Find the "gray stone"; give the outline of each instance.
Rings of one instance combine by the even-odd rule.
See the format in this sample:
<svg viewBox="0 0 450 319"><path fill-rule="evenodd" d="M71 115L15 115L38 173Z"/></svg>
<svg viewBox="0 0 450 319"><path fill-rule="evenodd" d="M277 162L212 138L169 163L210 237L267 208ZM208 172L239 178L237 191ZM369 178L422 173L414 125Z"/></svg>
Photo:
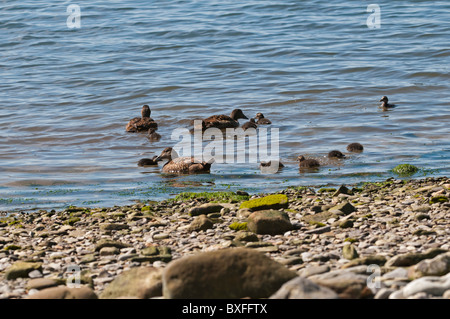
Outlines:
<svg viewBox="0 0 450 319"><path fill-rule="evenodd" d="M219 250L199 253L172 261L165 269L163 276L163 297L171 299L182 299L186 298L205 299L211 298L216 299L257 298L268 298L278 290L284 283L297 276L297 274L269 258L265 254L246 248L228 248Z"/></svg>
<svg viewBox="0 0 450 319"><path fill-rule="evenodd" d="M204 214L206 215L210 213L220 212L224 206L216 203L208 203L195 207L191 208L188 212L189 215L192 216L196 216Z"/></svg>
<svg viewBox="0 0 450 319"><path fill-rule="evenodd" d="M62 281L54 279L48 278L35 278L37 279L32 279L28 281L27 285L27 289L34 289L41 290L47 288L58 286L61 282Z"/></svg>
<svg viewBox="0 0 450 319"><path fill-rule="evenodd" d="M101 248L99 253L101 257L102 256L107 256L116 255L120 253L120 252L119 248L115 247L104 247L102 248Z"/></svg>
<svg viewBox="0 0 450 319"><path fill-rule="evenodd" d="M433 258L440 254L448 252L446 250L438 248L433 248L424 253L412 253L396 255L388 260L385 265L387 267L393 267L391 266L400 267L404 267L413 265L423 260Z"/></svg>
<svg viewBox="0 0 450 319"><path fill-rule="evenodd" d="M320 265L318 266L310 266L302 269L298 271L299 276L304 277L308 277L314 275L316 275L328 272L330 271L330 267L327 265Z"/></svg>
<svg viewBox="0 0 450 319"><path fill-rule="evenodd" d="M347 215L357 210L356 209L356 208L347 201L345 201L329 209L330 212L340 215Z"/></svg>
<svg viewBox="0 0 450 319"><path fill-rule="evenodd" d="M450 272L450 252L446 252L448 253L441 254L437 256L432 259L423 260L416 265L412 269L413 273L412 277L416 278L424 276L441 276L446 274Z"/></svg>
<svg viewBox="0 0 450 319"><path fill-rule="evenodd" d="M396 290L388 288L382 288L375 294L374 299L389 299L389 296L396 291Z"/></svg>
<svg viewBox="0 0 450 319"><path fill-rule="evenodd" d="M329 232L331 230L331 226L325 226L321 227L305 231L304 233L307 234L321 234L327 232Z"/></svg>
<svg viewBox="0 0 450 319"><path fill-rule="evenodd" d="M330 289L325 287L320 286L310 280L306 278L301 277L297 277L282 285L280 289L274 294L269 299L338 299L337 293Z"/></svg>
<svg viewBox="0 0 450 319"><path fill-rule="evenodd" d="M450 290L450 276L444 276L440 277L434 276L427 276L414 280L408 284L403 288L403 293L405 297L409 297L421 292L422 292L436 296L442 296L446 290Z"/></svg>
<svg viewBox="0 0 450 319"><path fill-rule="evenodd" d="M212 220L205 215L203 213L202 215L195 217L195 218L192 222L189 227L189 231L205 231L212 228L214 224Z"/></svg>

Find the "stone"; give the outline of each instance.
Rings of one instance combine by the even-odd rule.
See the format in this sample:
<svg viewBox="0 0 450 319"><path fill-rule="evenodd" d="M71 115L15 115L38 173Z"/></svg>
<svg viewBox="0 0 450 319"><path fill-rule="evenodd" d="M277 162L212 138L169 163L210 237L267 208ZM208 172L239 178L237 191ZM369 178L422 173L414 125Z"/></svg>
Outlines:
<svg viewBox="0 0 450 319"><path fill-rule="evenodd" d="M253 213L248 217L247 226L248 230L257 234L271 234L269 235L283 234L287 231L292 230L293 226L290 221L288 215L284 212L279 211L275 210L265 210L261 211L257 211Z"/></svg>
<svg viewBox="0 0 450 319"><path fill-rule="evenodd" d="M27 285L27 289L34 289L41 290L43 289L57 286L62 283L61 280L54 279L50 278L36 278L28 281Z"/></svg>
<svg viewBox="0 0 450 319"><path fill-rule="evenodd" d="M58 286L56 287L46 288L39 291L29 296L28 295L28 299L98 299L98 298L94 291L90 288L86 286L83 286L75 288L71 288L64 286Z"/></svg>
<svg viewBox="0 0 450 319"><path fill-rule="evenodd" d="M246 248L226 248L220 250L203 252L177 259L168 264L163 274L163 297L170 299L182 299L186 298L203 299L263 298L268 298L273 294L286 282L296 277L297 274L269 258L265 254Z"/></svg>
<svg viewBox="0 0 450 319"><path fill-rule="evenodd" d="M162 268L146 267L137 267L123 272L119 275L111 282L108 285L100 295L100 299L116 299L122 297L133 297L141 299L147 299L155 297L162 296Z"/></svg>
<svg viewBox="0 0 450 319"><path fill-rule="evenodd" d="M243 209L247 208L253 211L264 210L274 210L288 207L288 199L286 195L282 194L272 194L274 195L269 195L261 198L257 198L245 201L241 204L239 208Z"/></svg>
<svg viewBox="0 0 450 319"><path fill-rule="evenodd" d="M201 215L196 217L189 226L188 230L192 232L193 231L205 231L212 228L214 224L212 220L205 215L203 214Z"/></svg>
<svg viewBox="0 0 450 319"><path fill-rule="evenodd" d="M115 247L119 249L130 247L130 245L117 241L110 240L106 239L101 239L95 246L95 251L100 251L102 248L107 247Z"/></svg>
<svg viewBox="0 0 450 319"><path fill-rule="evenodd" d="M298 271L299 276L304 277L309 277L309 276L321 274L330 271L330 267L327 265L321 265L317 266L310 266L302 269Z"/></svg>
<svg viewBox="0 0 450 319"><path fill-rule="evenodd" d="M330 212L339 215L348 215L351 213L356 211L356 208L347 201L343 201L343 202L329 209Z"/></svg>
<svg viewBox="0 0 450 319"><path fill-rule="evenodd" d="M105 223L100 225L100 230L106 231L110 231L114 230L114 231L126 229L129 229L129 227L127 224L113 223Z"/></svg>
<svg viewBox="0 0 450 319"><path fill-rule="evenodd" d="M347 244L343 246L342 253L343 258L350 260L355 259L359 257L359 255L354 245L351 244Z"/></svg>
<svg viewBox="0 0 450 319"><path fill-rule="evenodd" d="M396 290L388 288L382 288L375 294L374 299L389 299L389 297L392 293L396 291Z"/></svg>
<svg viewBox="0 0 450 319"><path fill-rule="evenodd" d="M373 293L367 285L368 276L366 275L355 273L351 271L341 270L335 270L323 274L315 275L308 277L308 278L320 286L324 286L330 288L338 294L339 298L346 299L360 299L371 298L373 297Z"/></svg>
<svg viewBox="0 0 450 319"><path fill-rule="evenodd" d="M328 232L331 230L331 226L322 226L324 227L320 227L308 230L303 233L307 234L320 234Z"/></svg>
<svg viewBox="0 0 450 319"><path fill-rule="evenodd" d="M441 276L445 275L450 272L450 252L440 254L432 259L427 259L423 260L416 265L411 268L412 273L411 277L416 278L427 276Z"/></svg>
<svg viewBox="0 0 450 319"><path fill-rule="evenodd" d="M348 263L340 267L343 269L348 268L360 265L371 265L373 264L381 266L385 264L387 259L383 256L375 255L370 255L372 256L368 256L357 258L352 260Z"/></svg>
<svg viewBox="0 0 450 319"><path fill-rule="evenodd" d="M191 216L198 216L203 214L206 215L212 213L220 212L224 206L220 204L214 203L206 203L199 206L194 207L189 210L188 213Z"/></svg>
<svg viewBox="0 0 450 319"><path fill-rule="evenodd" d="M342 185L333 193L332 197L335 197L341 194L350 195L352 195L352 191L347 188L346 186Z"/></svg>
<svg viewBox="0 0 450 319"><path fill-rule="evenodd" d="M235 236L234 239L236 241L252 242L256 242L259 240L257 235L255 233L247 231L238 231Z"/></svg>
<svg viewBox="0 0 450 319"><path fill-rule="evenodd" d="M431 295L438 296L442 296L446 290L450 290L450 275L440 277L436 276L430 276L424 277L414 280L406 285L403 289L403 294L405 297L409 297L421 292L424 292Z"/></svg>
<svg viewBox="0 0 450 319"><path fill-rule="evenodd" d="M423 260L433 258L440 254L447 252L446 250L438 248L433 248L424 253L412 253L396 255L388 260L385 265L387 267L405 267L409 266L414 265Z"/></svg>
<svg viewBox="0 0 450 319"><path fill-rule="evenodd" d="M116 255L120 253L120 249L116 247L105 247L101 248L99 253L101 257L102 256L107 256Z"/></svg>
<svg viewBox="0 0 450 319"><path fill-rule="evenodd" d="M270 297L270 299L338 299L337 293L330 289L325 287L320 286L310 280L306 278L301 277L297 277L285 283L281 287L277 292Z"/></svg>
<svg viewBox="0 0 450 319"><path fill-rule="evenodd" d="M19 278L27 278L30 272L34 270L38 270L42 272L42 263L38 262L29 262L17 261L8 268L5 273L5 277L7 280L11 280Z"/></svg>

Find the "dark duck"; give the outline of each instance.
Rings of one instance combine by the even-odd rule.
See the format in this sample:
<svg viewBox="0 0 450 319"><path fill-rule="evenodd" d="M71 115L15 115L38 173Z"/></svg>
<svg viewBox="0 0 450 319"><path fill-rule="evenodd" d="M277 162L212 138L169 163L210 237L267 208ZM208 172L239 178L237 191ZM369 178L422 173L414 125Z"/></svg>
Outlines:
<svg viewBox="0 0 450 319"><path fill-rule="evenodd" d="M352 143L347 146L347 150L350 152L362 152L364 149L363 145L362 145L359 143Z"/></svg>
<svg viewBox="0 0 450 319"><path fill-rule="evenodd" d="M246 130L250 128L255 128L256 130L257 126L257 125L254 118L252 118L247 122L245 123L240 127L244 130Z"/></svg>
<svg viewBox="0 0 450 319"><path fill-rule="evenodd" d="M263 114L261 113L257 113L255 118L257 119L256 123L259 124L272 124L272 123L269 119L265 118Z"/></svg>
<svg viewBox="0 0 450 319"><path fill-rule="evenodd" d="M386 109L395 107L395 104L389 104L388 101L389 101L387 96L383 96L379 101L383 103L380 105L381 108Z"/></svg>
<svg viewBox="0 0 450 319"><path fill-rule="evenodd" d="M317 160L313 159L306 159L303 155L299 155L297 159L299 162L299 167L302 168L316 168L320 166L320 164Z"/></svg>
<svg viewBox="0 0 450 319"><path fill-rule="evenodd" d="M328 153L328 158L337 159L335 158L340 159L345 157L345 155L343 153L337 150L333 150Z"/></svg>
<svg viewBox="0 0 450 319"><path fill-rule="evenodd" d="M207 118L203 120L207 128L213 127L221 129L231 128L235 128L239 127L239 123L238 120L241 119L248 119L248 117L244 115L244 114L241 109L236 109L231 112L230 116L224 115L214 115Z"/></svg>
<svg viewBox="0 0 450 319"><path fill-rule="evenodd" d="M150 128L148 131L148 132L147 136L149 140L154 141L159 141L161 139L161 135L156 132L156 128Z"/></svg>
<svg viewBox="0 0 450 319"><path fill-rule="evenodd" d="M155 128L155 130L158 126L156 122L151 118L150 119L151 111L148 105L144 105L142 108L141 113L141 117L137 117L130 120L127 125L126 127L126 131L129 132L136 132L147 131L151 128Z"/></svg>
<svg viewBox="0 0 450 319"><path fill-rule="evenodd" d="M138 166L154 166L158 165L158 161L157 160L158 156L154 156L152 159L148 158L144 158L138 161Z"/></svg>
<svg viewBox="0 0 450 319"><path fill-rule="evenodd" d="M167 173L179 173L183 174L202 173L210 173L210 168L212 163L201 161L203 162L196 161L194 157L189 156L185 157L178 157L177 153L170 147L164 149L160 155L156 159L157 161L167 159L167 161L162 168L162 172Z"/></svg>

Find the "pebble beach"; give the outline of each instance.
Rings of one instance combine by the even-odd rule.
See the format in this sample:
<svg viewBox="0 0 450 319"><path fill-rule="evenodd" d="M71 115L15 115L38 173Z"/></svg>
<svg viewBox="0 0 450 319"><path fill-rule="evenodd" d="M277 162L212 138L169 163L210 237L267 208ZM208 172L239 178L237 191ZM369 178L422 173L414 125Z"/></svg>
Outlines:
<svg viewBox="0 0 450 319"><path fill-rule="evenodd" d="M140 202L133 205L102 208L70 207L61 211L40 211L16 213L0 212L0 299L172 299L191 298L314 299L450 299L450 179L446 177L430 177L421 179L400 179L390 178L383 182L367 183L362 186L343 185L338 188L291 187L273 194L250 195L244 191L235 192L186 194L169 200Z"/></svg>

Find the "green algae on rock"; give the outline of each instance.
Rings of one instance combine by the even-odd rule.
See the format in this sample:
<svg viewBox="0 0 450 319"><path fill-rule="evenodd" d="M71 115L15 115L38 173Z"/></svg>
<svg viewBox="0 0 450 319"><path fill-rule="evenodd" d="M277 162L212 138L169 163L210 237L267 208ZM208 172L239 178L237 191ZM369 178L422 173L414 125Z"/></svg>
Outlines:
<svg viewBox="0 0 450 319"><path fill-rule="evenodd" d="M418 167L415 166L410 164L399 164L401 165L397 165L392 171L398 175L403 176L409 176L414 174L419 171Z"/></svg>
<svg viewBox="0 0 450 319"><path fill-rule="evenodd" d="M260 198L252 199L244 202L240 205L240 209L245 209L245 208L249 209L253 211L262 210L274 209L287 208L288 206L288 197L283 194L274 194L270 195Z"/></svg>

